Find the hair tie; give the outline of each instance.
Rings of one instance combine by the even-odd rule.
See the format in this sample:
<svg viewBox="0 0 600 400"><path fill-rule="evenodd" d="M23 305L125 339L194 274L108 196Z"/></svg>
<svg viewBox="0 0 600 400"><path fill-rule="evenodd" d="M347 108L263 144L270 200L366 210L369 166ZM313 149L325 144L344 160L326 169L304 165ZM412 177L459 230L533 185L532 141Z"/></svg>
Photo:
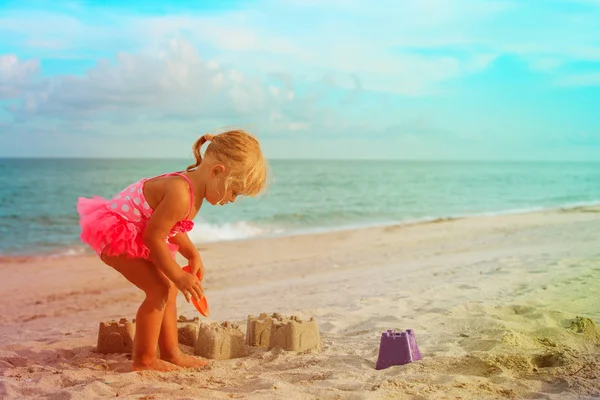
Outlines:
<svg viewBox="0 0 600 400"><path fill-rule="evenodd" d="M210 134L206 134L205 137L206 141L213 141L214 137L214 135Z"/></svg>

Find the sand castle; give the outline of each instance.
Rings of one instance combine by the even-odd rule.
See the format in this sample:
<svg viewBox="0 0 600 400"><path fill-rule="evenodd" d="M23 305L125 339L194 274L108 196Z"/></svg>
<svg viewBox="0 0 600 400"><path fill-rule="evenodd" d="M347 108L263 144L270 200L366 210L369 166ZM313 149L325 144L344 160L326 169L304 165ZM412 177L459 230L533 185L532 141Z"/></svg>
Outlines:
<svg viewBox="0 0 600 400"><path fill-rule="evenodd" d="M99 331L97 345L97 352L102 353L131 353L133 349L133 340L135 333L135 327L134 323L130 322L125 318L123 318L118 321L100 322L99 327Z"/></svg>
<svg viewBox="0 0 600 400"><path fill-rule="evenodd" d="M205 358L222 360L243 357L247 355L244 339L244 335L237 325L231 323L226 321L221 324L216 323L208 324L200 324L196 343L194 353Z"/></svg>
<svg viewBox="0 0 600 400"><path fill-rule="evenodd" d="M199 331L200 321L199 317L189 319L184 316L179 316L177 323L178 329L178 339L179 343L191 347L195 347L197 342Z"/></svg>
<svg viewBox="0 0 600 400"><path fill-rule="evenodd" d="M246 344L253 347L262 347L267 349L271 349L277 347L287 351L296 351L300 352L310 350L318 350L320 347L320 338L317 324L314 317L307 321L303 321L294 315L288 318L274 312L270 317L264 313L257 318L248 315L247 325Z"/></svg>
<svg viewBox="0 0 600 400"><path fill-rule="evenodd" d="M258 347L269 348L270 344L271 330L274 320L282 317L278 314L272 314L272 317L268 317L264 312L257 318L248 315L247 323L246 344L253 347Z"/></svg>
<svg viewBox="0 0 600 400"><path fill-rule="evenodd" d="M220 324L215 322L209 324L200 322L198 317L190 319L180 315L177 322L179 343L194 348L194 353L205 358L222 360L243 357L248 354L247 346L267 349L280 348L284 350L301 352L320 349L320 338L317 324L314 318L304 322L296 316L285 317L277 313L270 315L263 313L256 318L248 315L246 335L240 330L239 326L226 321ZM101 322L98 337L98 353L131 353L133 349L133 340L135 333L135 319L131 323L124 318L119 321Z"/></svg>

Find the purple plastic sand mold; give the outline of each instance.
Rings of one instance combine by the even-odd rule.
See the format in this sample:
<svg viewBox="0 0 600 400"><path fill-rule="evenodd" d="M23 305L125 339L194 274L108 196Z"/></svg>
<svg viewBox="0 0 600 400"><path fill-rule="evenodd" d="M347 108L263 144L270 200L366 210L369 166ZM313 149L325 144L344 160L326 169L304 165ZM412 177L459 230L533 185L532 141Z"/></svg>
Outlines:
<svg viewBox="0 0 600 400"><path fill-rule="evenodd" d="M390 330L382 333L381 337L378 360L377 359L376 370L384 369L396 365L403 365L421 359L421 355L417 345L413 329L408 329L404 332L397 332Z"/></svg>

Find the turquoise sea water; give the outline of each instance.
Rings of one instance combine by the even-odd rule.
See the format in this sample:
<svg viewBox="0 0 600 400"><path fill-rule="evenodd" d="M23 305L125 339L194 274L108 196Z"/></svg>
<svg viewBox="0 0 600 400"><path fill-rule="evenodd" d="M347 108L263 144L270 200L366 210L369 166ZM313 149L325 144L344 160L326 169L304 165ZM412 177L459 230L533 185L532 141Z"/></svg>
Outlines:
<svg viewBox="0 0 600 400"><path fill-rule="evenodd" d="M240 239L264 235L276 235L487 213L504 213L575 205L600 203L600 163L448 162L369 161L279 161L271 161L273 181L267 193L259 198L247 198L226 207L214 207L205 202L190 237L197 242ZM109 197L137 179L186 168L190 160L87 160L65 159L0 159L0 255L55 254L77 254L87 250L79 241L78 217L75 208L78 196L90 197L94 195Z"/></svg>

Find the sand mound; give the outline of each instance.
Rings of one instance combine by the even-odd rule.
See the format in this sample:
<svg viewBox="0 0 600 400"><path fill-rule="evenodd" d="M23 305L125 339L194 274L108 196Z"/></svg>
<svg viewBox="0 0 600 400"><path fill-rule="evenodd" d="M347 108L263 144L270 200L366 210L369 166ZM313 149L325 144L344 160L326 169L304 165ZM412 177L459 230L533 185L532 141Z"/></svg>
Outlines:
<svg viewBox="0 0 600 400"><path fill-rule="evenodd" d="M600 345L600 330L595 323L591 319L577 316L571 323L569 327L571 330L579 334L581 334L584 339Z"/></svg>
<svg viewBox="0 0 600 400"><path fill-rule="evenodd" d="M515 379L524 382L529 382L540 390L548 393L568 391L577 386L579 394L592 395L600 395L600 382L598 382L598 372L600 368L600 344L598 327L590 318L572 317L562 312L533 306L517 304L494 307L487 307L479 305L465 305L454 310L452 319L458 322L455 327L461 326L464 320L480 315L476 328L460 335L459 345L470 353L460 362L452 361L435 368L450 368L462 375L493 376L495 380ZM498 393L510 397L523 391L514 389L512 393Z"/></svg>

